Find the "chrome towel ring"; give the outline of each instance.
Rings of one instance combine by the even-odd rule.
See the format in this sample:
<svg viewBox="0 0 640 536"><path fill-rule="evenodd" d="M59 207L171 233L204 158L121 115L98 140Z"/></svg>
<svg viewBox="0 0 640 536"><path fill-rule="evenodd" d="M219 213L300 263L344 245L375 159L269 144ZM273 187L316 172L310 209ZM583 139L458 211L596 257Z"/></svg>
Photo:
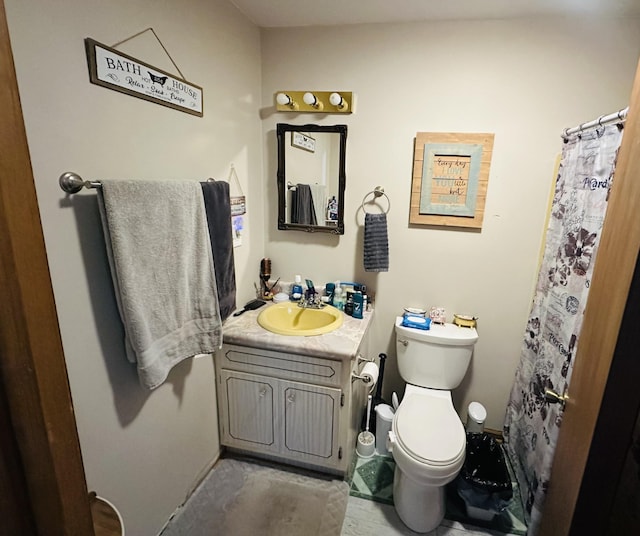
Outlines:
<svg viewBox="0 0 640 536"><path fill-rule="evenodd" d="M365 207L365 203L367 199L371 194L375 198L368 202L373 202L379 198L383 196L386 198L388 205L387 210L383 213L387 214L390 210L390 200L388 196L384 191L384 188L377 186L374 190L370 192L365 195L362 202L361 207L364 213L368 213Z"/></svg>

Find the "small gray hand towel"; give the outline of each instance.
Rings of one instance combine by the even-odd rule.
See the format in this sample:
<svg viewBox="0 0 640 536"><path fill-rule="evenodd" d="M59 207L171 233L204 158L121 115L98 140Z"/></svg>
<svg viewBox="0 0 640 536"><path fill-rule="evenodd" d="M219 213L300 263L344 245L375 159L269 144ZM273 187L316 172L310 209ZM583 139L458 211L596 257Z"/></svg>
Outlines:
<svg viewBox="0 0 640 536"><path fill-rule="evenodd" d="M171 368L183 360L197 354L212 353L222 344L222 331L212 257L202 192L198 181L132 180L103 180L99 198L101 216L116 298L125 333L125 344L129 360L136 363L141 384L148 389L154 389L164 382Z"/></svg>
<svg viewBox="0 0 640 536"><path fill-rule="evenodd" d="M233 242L229 188L229 183L222 181L208 181L201 183L205 206L214 265L221 319L223 322L236 308L236 287Z"/></svg>
<svg viewBox="0 0 640 536"><path fill-rule="evenodd" d="M371 214L367 213L365 216L364 241L364 270L368 272L386 272L389 268L389 251L386 214Z"/></svg>

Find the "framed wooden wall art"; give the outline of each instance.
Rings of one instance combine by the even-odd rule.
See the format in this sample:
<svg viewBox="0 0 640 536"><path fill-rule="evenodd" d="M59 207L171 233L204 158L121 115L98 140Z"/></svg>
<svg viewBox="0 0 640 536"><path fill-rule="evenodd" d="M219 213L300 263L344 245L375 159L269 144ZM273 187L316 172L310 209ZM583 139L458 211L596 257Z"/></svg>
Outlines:
<svg viewBox="0 0 640 536"><path fill-rule="evenodd" d="M460 133L436 133L418 132L415 139L414 158L409 220L411 224L473 228L481 229L482 225L493 147L494 135L487 133L476 134Z"/></svg>

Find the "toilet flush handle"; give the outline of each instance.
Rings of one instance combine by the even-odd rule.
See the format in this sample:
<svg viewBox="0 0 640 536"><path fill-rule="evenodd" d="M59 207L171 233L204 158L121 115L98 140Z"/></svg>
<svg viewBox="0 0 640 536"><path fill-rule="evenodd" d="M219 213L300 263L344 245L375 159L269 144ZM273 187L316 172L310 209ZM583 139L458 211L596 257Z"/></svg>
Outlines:
<svg viewBox="0 0 640 536"><path fill-rule="evenodd" d="M408 346L409 342L408 340L404 339L398 339L398 342L404 346Z"/></svg>

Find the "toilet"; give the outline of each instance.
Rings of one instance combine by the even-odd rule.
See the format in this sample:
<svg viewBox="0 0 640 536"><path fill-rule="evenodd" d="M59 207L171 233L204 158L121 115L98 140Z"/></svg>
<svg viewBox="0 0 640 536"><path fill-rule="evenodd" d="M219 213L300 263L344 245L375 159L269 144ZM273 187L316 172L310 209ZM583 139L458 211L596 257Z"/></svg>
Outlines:
<svg viewBox="0 0 640 536"><path fill-rule="evenodd" d="M445 485L457 476L464 463L466 447L466 434L465 429L453 405L451 391L459 385L467 370L478 335L475 328L460 327L452 324L432 324L429 330L402 327L402 317L397 317L395 323L397 358L400 375L407 382L403 398L393 417L391 430L388 435L387 446L396 463L393 490L395 508L402 521L412 530L418 532L428 532L440 525L445 513Z"/></svg>

